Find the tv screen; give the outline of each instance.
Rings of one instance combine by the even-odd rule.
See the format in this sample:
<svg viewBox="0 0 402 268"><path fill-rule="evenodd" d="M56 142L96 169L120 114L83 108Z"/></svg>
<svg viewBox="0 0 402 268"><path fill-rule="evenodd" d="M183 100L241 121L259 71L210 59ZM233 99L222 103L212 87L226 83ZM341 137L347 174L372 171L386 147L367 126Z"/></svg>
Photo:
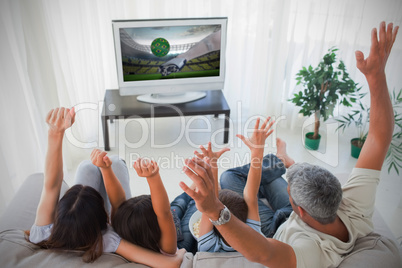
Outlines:
<svg viewBox="0 0 402 268"><path fill-rule="evenodd" d="M175 19L145 20L113 21L116 57L120 94L125 95L172 93L177 93L223 89L225 74L225 58L227 18L199 18L197 19Z"/></svg>

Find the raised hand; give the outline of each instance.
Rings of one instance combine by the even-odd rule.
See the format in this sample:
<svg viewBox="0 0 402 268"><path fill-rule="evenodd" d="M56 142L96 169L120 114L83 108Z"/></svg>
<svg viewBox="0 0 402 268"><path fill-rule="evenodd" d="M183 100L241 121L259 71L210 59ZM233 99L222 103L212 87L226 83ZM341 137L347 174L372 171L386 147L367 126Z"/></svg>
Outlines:
<svg viewBox="0 0 402 268"><path fill-rule="evenodd" d="M70 109L62 107L60 108L53 109L49 111L46 117L46 122L49 126L49 130L56 133L64 133L65 130L72 126L75 120L75 111L74 107Z"/></svg>
<svg viewBox="0 0 402 268"><path fill-rule="evenodd" d="M138 175L138 176L143 177L149 178L154 176L155 175L159 174L159 168L156 162L152 160L142 159L144 158L138 158L140 159L136 160L133 166L136 171Z"/></svg>
<svg viewBox="0 0 402 268"><path fill-rule="evenodd" d="M394 29L392 23L388 24L386 29L386 24L383 20L380 25L379 30L379 41L377 35L377 30L378 29L374 28L371 33L371 47L369 55L365 60L364 55L361 51L356 51L355 55L356 57L356 65L359 70L365 75L376 75L384 72L385 67L388 57L390 53L398 31L400 27L396 26Z"/></svg>
<svg viewBox="0 0 402 268"><path fill-rule="evenodd" d="M197 208L200 212L205 213L212 213L215 211L221 211L218 208L219 204L221 204L218 198L215 193L215 181L212 172L211 167L208 163L201 159L197 158L190 159L186 159L185 162L186 166L183 167L184 173L192 180L196 187L192 189L185 184L184 182L180 182L180 187L191 197L195 200Z"/></svg>
<svg viewBox="0 0 402 268"><path fill-rule="evenodd" d="M213 152L211 146L211 142L208 142L207 150L204 146L200 145L201 154L197 151L194 151L194 153L198 158L203 159L206 157L208 157L210 161L211 165L216 165L217 160L221 157L222 154L230 150L230 148L224 148L216 152Z"/></svg>
<svg viewBox="0 0 402 268"><path fill-rule="evenodd" d="M107 155L107 153L103 151L98 149L94 149L91 154L90 158L92 163L96 166L100 168L108 168L112 165L112 161L110 159Z"/></svg>
<svg viewBox="0 0 402 268"><path fill-rule="evenodd" d="M275 121L271 121L268 125L269 120L270 121L271 117L268 117L261 126L261 128L259 127L260 119L260 118L257 119L252 136L249 138L243 137L245 136L238 134L239 135L235 135L242 140L245 145L249 147L251 151L258 149L264 148L267 137L271 135L273 131L271 128Z"/></svg>

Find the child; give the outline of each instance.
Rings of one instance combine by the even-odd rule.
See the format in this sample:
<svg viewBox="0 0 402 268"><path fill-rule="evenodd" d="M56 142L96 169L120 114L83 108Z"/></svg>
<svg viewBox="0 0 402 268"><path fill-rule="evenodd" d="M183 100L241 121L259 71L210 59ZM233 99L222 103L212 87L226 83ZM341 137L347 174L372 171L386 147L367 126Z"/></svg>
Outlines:
<svg viewBox="0 0 402 268"><path fill-rule="evenodd" d="M263 152L264 154L264 146L266 138L274 131L269 129L273 126L274 121L268 124L270 117L259 127L260 119L257 120L251 139L246 138L242 135L237 135L251 151L251 161L247 181L243 193L243 198L238 194L230 190L223 190L219 191L217 171L216 156L210 151L210 147L206 150L201 148L203 154L195 154L200 158L204 158L211 165L213 176L215 180L215 192L223 204L237 217L262 235L261 230L261 226L258 208L258 193L261 179ZM219 252L235 251L223 238L213 225L209 218L204 213L201 218L200 227L200 236L198 240L198 251Z"/></svg>
<svg viewBox="0 0 402 268"><path fill-rule="evenodd" d="M105 252L114 252L131 261L138 262L150 266L162 266L179 267L185 251L179 251L175 257L168 257L130 243L119 237L108 224L108 215L105 208L98 176L99 172L96 167L84 163L77 168L76 183L59 200L63 176L62 146L65 130L71 127L75 120L75 109L58 108L50 110L45 120L49 126L48 135L48 146L45 165L44 183L36 214L35 222L30 230L26 232L29 241L45 249L72 250L83 250L83 262L93 262ZM111 163L108 167L112 170Z"/></svg>
<svg viewBox="0 0 402 268"><path fill-rule="evenodd" d="M112 225L115 231L124 239L134 244L163 254L169 256L175 256L177 249L177 245L176 230L170 208L168 196L165 189L159 173L159 168L155 161L150 161L140 158L135 162L133 166L139 176L146 178L150 189L151 195L141 195L127 200L121 185L112 170L107 168L112 164L105 152L98 150L94 150L91 156L93 164L100 167L102 174L107 194L110 200Z"/></svg>

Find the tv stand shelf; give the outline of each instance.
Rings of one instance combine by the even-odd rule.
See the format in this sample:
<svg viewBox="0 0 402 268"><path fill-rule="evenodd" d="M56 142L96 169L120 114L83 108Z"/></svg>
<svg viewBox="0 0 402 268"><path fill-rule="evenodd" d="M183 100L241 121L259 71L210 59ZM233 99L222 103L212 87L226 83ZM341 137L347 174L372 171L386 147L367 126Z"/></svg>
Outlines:
<svg viewBox="0 0 402 268"><path fill-rule="evenodd" d="M110 151L109 138L108 120L121 119L129 118L135 116L136 118L167 117L183 116L206 115L213 115L218 116L220 113L225 115L223 143L228 143L230 113L230 109L221 90L206 91L207 95L203 98L192 102L177 104L152 104L140 102L137 100L137 96L120 96L120 95L118 90L106 90L101 118L102 122L105 151ZM176 111L178 110L182 113L180 114Z"/></svg>

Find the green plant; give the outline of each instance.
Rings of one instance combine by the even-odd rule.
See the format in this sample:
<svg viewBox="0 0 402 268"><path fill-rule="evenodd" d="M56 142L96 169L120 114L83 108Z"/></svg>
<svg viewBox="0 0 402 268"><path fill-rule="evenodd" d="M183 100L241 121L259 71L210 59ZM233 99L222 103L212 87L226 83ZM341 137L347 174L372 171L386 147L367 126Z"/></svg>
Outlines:
<svg viewBox="0 0 402 268"><path fill-rule="evenodd" d="M338 101L342 105L350 107L354 103L363 96L359 92L361 88L350 77L342 60L337 65L336 52L338 49L334 48L330 48L316 68L312 68L311 64L308 68L304 67L296 74L297 85L302 85L304 89L295 94L289 101L302 108L299 112L306 116L315 115L315 123L313 139L318 139L319 135L320 119L322 115L325 122L331 116Z"/></svg>
<svg viewBox="0 0 402 268"><path fill-rule="evenodd" d="M355 145L361 149L367 137L368 131L368 127L370 111L370 108L363 104L359 101L357 108L351 110L346 116L342 116L338 119L336 119L340 124L336 130L340 129L344 132L346 128L353 124L357 131L357 137L358 139Z"/></svg>
<svg viewBox="0 0 402 268"><path fill-rule="evenodd" d="M402 168L402 112L401 114L402 108L402 89L400 89L397 95L394 90L391 95L391 101L393 106L394 112L394 119L395 123L393 137L389 148L386 157L386 162L388 166L388 172L389 174L393 167L399 176L399 168Z"/></svg>

